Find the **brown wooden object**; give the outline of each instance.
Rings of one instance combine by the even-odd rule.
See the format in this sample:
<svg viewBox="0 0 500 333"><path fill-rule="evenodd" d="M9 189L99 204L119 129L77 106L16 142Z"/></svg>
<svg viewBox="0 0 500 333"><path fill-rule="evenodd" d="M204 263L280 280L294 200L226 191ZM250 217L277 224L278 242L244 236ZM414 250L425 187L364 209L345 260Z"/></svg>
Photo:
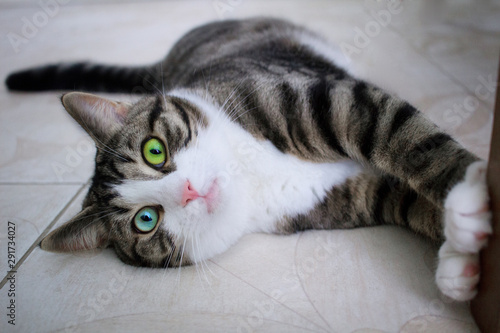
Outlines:
<svg viewBox="0 0 500 333"><path fill-rule="evenodd" d="M478 326L483 333L500 333L500 87L498 84L500 73L500 65L499 68L499 76L497 76L497 93L496 98L493 130L487 175L490 195L490 203L493 214L493 235L490 237L488 246L481 251L481 279L479 285L479 292L475 299L471 302L471 310Z"/></svg>

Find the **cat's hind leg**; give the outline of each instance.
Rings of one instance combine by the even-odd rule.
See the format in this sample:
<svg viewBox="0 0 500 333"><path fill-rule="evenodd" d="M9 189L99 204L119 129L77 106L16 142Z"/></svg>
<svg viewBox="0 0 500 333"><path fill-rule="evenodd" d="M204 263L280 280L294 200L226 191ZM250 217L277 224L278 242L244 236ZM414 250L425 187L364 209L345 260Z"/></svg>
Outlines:
<svg viewBox="0 0 500 333"><path fill-rule="evenodd" d="M306 214L286 218L279 223L278 232L288 233L310 229L344 229L385 225L397 225L411 230L432 240L437 244L441 244L444 240L442 221L443 210L423 196L417 193L405 183L389 175L382 175L367 169L353 177L347 180L344 184L333 187L328 193L327 197L314 208Z"/></svg>
<svg viewBox="0 0 500 333"><path fill-rule="evenodd" d="M444 217L444 233L446 239L439 252L439 261L436 276L437 285L444 294L454 299L463 301L472 299L476 294L480 271L478 254L480 249L486 245L488 236L492 231L491 224L491 213L489 209L489 200L486 182L486 162L480 161L471 164L468 168L464 180L453 187L446 199L444 206L445 210Z"/></svg>
<svg viewBox="0 0 500 333"><path fill-rule="evenodd" d="M438 255L436 278L437 285L442 293L456 300L463 301L472 299L477 292L480 270L478 255L479 250L486 245L487 237L492 231L490 223L491 213L489 209L485 173L486 164L482 161L473 163L468 167L463 180L455 185L449 193L445 201L444 207L439 207L423 196L417 193L405 183L391 176L366 171L348 180L342 185L333 188L323 202L306 215L300 215L280 222L279 232L288 233L308 229L337 229L352 228L390 224L402 226L422 235L441 245Z"/></svg>

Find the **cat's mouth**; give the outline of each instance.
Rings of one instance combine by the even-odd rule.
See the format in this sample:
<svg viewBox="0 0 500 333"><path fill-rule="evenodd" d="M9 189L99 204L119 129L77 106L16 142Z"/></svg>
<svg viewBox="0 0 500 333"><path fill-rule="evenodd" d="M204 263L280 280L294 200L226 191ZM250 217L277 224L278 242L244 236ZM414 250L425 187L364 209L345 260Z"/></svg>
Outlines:
<svg viewBox="0 0 500 333"><path fill-rule="evenodd" d="M220 189L217 178L212 181L212 183L204 195L200 194L194 187L188 179L184 185L182 197L182 206L184 207L188 205L192 201L203 200L206 205L208 214L212 214L216 210L218 206L220 194Z"/></svg>
<svg viewBox="0 0 500 333"><path fill-rule="evenodd" d="M207 212L211 215L218 206L220 190L219 187L217 179L215 179L212 183L206 194L201 197L205 200L207 207Z"/></svg>

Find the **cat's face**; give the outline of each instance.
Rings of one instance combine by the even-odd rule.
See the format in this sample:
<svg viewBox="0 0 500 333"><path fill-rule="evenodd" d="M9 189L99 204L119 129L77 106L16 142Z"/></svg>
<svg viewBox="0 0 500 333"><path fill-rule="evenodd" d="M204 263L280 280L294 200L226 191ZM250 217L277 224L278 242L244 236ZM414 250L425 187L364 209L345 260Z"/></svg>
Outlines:
<svg viewBox="0 0 500 333"><path fill-rule="evenodd" d="M42 241L41 247L47 250L63 252L76 251L112 246L122 261L134 265L159 267L176 266L198 262L223 251L238 239L244 232L244 227L237 225L245 210L245 183L236 177L228 177L225 171L230 164L238 163L237 148L231 144L232 138L223 130L225 119L210 116L210 105L189 102L183 98L166 96L147 97L132 105L116 103L93 95L80 93L70 93L63 96L62 103L68 111L92 137L96 143L97 149L95 173L81 212Z"/></svg>

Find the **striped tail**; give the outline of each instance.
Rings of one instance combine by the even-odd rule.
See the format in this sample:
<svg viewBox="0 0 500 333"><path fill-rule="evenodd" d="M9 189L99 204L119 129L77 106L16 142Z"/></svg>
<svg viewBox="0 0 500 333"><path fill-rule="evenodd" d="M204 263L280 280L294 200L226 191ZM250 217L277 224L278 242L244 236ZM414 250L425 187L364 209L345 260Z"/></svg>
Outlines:
<svg viewBox="0 0 500 333"><path fill-rule="evenodd" d="M55 64L32 68L12 73L7 78L5 82L9 90L28 91L69 90L96 92L131 93L150 93L155 91L162 86L162 81L161 73L156 66L142 67L128 67L101 65L83 62L78 63L67 63Z"/></svg>

